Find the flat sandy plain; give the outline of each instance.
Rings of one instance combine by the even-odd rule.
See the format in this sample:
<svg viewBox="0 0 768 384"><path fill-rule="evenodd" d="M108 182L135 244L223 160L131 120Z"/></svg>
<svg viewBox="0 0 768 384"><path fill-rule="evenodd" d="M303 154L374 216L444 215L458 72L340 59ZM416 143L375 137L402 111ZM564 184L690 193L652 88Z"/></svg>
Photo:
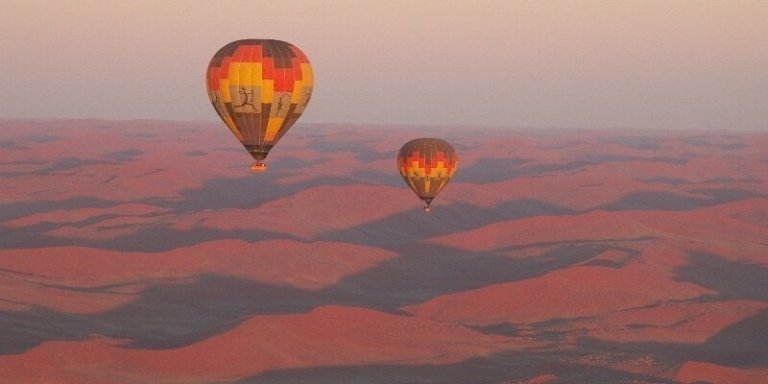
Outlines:
<svg viewBox="0 0 768 384"><path fill-rule="evenodd" d="M269 155L267 173L251 174L249 155L219 122L68 120L0 120L0 381L11 383L229 383L768 383L768 133L663 131L516 129L298 124ZM427 214L396 172L394 155L409 138L440 136L454 145L461 159L458 173Z"/></svg>

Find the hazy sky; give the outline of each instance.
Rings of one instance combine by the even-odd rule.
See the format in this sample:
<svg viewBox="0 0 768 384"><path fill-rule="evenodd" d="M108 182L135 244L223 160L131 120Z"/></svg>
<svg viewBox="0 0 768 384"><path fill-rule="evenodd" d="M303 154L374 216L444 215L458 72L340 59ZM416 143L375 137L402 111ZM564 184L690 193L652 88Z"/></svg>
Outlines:
<svg viewBox="0 0 768 384"><path fill-rule="evenodd" d="M316 73L316 89L302 121L401 124L472 124L493 126L698 128L751 129L768 130L768 0L741 1L623 1L399 0L191 1L150 0L118 1L58 1L2 0L0 8L0 118L92 117L118 119L218 120L205 94L204 75L210 56L224 44L240 38L274 38L294 43L308 55Z"/></svg>

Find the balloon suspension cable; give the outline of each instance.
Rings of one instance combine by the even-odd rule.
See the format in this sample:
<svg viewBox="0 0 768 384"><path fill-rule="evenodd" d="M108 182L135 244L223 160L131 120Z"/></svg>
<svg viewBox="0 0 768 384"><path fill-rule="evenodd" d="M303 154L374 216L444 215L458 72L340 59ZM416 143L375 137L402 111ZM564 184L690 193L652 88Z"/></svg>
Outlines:
<svg viewBox="0 0 768 384"><path fill-rule="evenodd" d="M257 161L253 163L250 168L252 172L263 172L267 170L267 165L260 161Z"/></svg>

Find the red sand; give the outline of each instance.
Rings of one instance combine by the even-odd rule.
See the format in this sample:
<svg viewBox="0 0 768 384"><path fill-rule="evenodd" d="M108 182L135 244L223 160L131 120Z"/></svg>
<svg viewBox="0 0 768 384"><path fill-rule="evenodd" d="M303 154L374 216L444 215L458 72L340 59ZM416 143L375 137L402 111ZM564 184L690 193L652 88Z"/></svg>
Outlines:
<svg viewBox="0 0 768 384"><path fill-rule="evenodd" d="M694 384L703 382L720 383L757 384L763 384L768 382L768 368L758 368L750 369L727 367L709 363L692 361L684 364L677 373L675 380L685 384Z"/></svg>
<svg viewBox="0 0 768 384"><path fill-rule="evenodd" d="M471 357L487 355L496 351L522 349L536 345L499 336L487 336L456 325L439 323L424 319L408 318L357 308L332 306L318 308L308 314L252 317L236 328L217 336L186 347L166 350L140 350L120 348L121 341L101 338L76 342L51 342L43 344L22 355L7 356L0 360L0 377L12 377L20 382L110 383L125 382L168 383L189 380L204 382L242 378L272 369L345 365L389 364L407 365L452 363Z"/></svg>
<svg viewBox="0 0 768 384"><path fill-rule="evenodd" d="M145 289L155 284L188 283L202 274L215 274L244 278L271 284L293 286L310 290L319 289L333 284L343 277L373 267L379 262L395 257L393 253L385 250L352 244L325 242L305 243L288 240L273 240L251 243L234 240L219 240L159 253L123 252L77 247L44 248L0 251L0 269L14 273L0 275L0 289L6 301L0 301L0 307L16 308L40 305L63 311L82 313L98 312L131 302ZM111 286L111 288L89 292L72 288L94 288Z"/></svg>
<svg viewBox="0 0 768 384"><path fill-rule="evenodd" d="M649 305L662 300L678 300L691 299L713 292L692 284L673 281L671 277L651 266L635 263L621 269L583 266L554 271L537 278L492 285L474 290L441 296L421 304L407 308L409 312L421 317L427 317L435 320L477 325L487 325L507 322L527 324L557 318L573 318L599 316Z"/></svg>
<svg viewBox="0 0 768 384"><path fill-rule="evenodd" d="M712 344L726 333L748 339L768 332L752 320L768 311L762 273L768 270L768 135L759 133L643 132L584 130L508 130L480 128L297 125L269 155L269 178L249 173L250 155L217 123L80 120L19 121L0 119L0 322L15 322L0 329L0 381L15 383L203 383L240 380L272 370L311 367L422 367L412 381L441 382L452 364L464 364L489 377L476 377L476 382L539 383L604 381L606 371L625 382L734 383L768 383L768 367L739 368L665 353L667 348L685 348L710 357L730 352ZM204 283L201 277L212 275L316 293L363 289L357 305L324 305L304 313L246 317L234 328L217 323L199 331L206 335L175 349L126 348L137 340L114 340L98 333L73 341L66 324L46 324L38 318L25 334L40 337L18 347L16 331L39 310L83 318L121 309L160 286ZM468 290L422 275L409 275L412 245L432 244L469 257L502 257L535 264L545 253L561 247L595 246L607 249L594 257L514 281L489 280ZM401 144L414 136L440 136L455 144L461 161L457 175L437 199L436 213L451 214L457 206L473 226L455 225L417 212L422 204L396 175L394 158ZM524 207L527 201L556 207L551 211L503 217L507 205ZM396 218L412 232L403 245L376 232L389 223L393 234L402 230ZM268 188L274 197L254 196L251 206L242 184ZM722 274L697 269L696 254L707 254ZM382 297L403 299L403 312L385 313ZM354 228L352 243L321 240ZM442 264L439 255L434 257L436 276L455 264ZM235 204L217 204L218 193L238 198ZM508 326L503 336L479 332L501 325ZM710 273L714 282L685 278L685 269L704 280ZM141 235L156 228L164 230L155 237ZM615 350L602 350L589 344L611 345Z"/></svg>

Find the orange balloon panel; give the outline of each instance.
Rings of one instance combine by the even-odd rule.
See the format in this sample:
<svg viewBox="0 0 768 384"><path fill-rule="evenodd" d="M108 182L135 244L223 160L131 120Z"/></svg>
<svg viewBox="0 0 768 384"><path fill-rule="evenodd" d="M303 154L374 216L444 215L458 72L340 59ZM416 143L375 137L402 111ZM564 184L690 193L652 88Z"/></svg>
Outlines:
<svg viewBox="0 0 768 384"><path fill-rule="evenodd" d="M423 201L427 202L427 207L446 185L455 172L458 166L458 158L453 147L443 139L429 138L422 138L412 140L403 145L398 154L397 163L400 174L406 182Z"/></svg>
<svg viewBox="0 0 768 384"><path fill-rule="evenodd" d="M209 64L206 75L206 82L209 98L216 111L228 127L259 164L277 142L303 113L311 97L314 81L311 65L304 53L292 44L277 40L248 39L235 41L224 46L214 55Z"/></svg>

